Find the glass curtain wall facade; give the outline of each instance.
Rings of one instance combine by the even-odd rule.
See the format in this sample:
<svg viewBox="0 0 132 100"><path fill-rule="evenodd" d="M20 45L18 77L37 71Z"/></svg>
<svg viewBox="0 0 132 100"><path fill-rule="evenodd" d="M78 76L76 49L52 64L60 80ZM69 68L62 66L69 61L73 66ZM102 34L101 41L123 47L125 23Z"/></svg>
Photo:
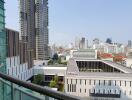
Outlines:
<svg viewBox="0 0 132 100"><path fill-rule="evenodd" d="M6 39L5 24L5 13L4 4L4 0L0 0L0 72L6 73ZM6 96L7 97L6 95L7 91L7 86L6 88L5 84L2 84L4 83L0 81L0 100L7 100Z"/></svg>
<svg viewBox="0 0 132 100"><path fill-rule="evenodd" d="M5 25L5 18L4 9L5 11L4 6L4 0L0 0L0 71L4 72L5 74L6 72L6 66L5 68L6 64L6 38Z"/></svg>

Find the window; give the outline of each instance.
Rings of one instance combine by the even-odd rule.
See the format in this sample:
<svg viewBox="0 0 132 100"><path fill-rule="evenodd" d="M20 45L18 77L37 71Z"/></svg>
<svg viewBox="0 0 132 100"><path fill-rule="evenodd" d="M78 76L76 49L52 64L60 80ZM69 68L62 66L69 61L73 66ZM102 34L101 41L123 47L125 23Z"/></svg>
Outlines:
<svg viewBox="0 0 132 100"><path fill-rule="evenodd" d="M85 88L85 92L86 94L86 90Z"/></svg>
<svg viewBox="0 0 132 100"><path fill-rule="evenodd" d="M70 83L70 93L72 91L72 87Z"/></svg>
<svg viewBox="0 0 132 100"><path fill-rule="evenodd" d="M23 80L22 73L21 75L21 80Z"/></svg>
<svg viewBox="0 0 132 100"><path fill-rule="evenodd" d="M89 85L91 85L91 80L89 80Z"/></svg>
<svg viewBox="0 0 132 100"><path fill-rule="evenodd" d="M3 15L4 15L4 10L2 9L0 9L0 14Z"/></svg>
<svg viewBox="0 0 132 100"><path fill-rule="evenodd" d="M71 80L71 85L72 83L72 78Z"/></svg>
<svg viewBox="0 0 132 100"><path fill-rule="evenodd" d="M121 91L120 89L120 93L121 95Z"/></svg>
<svg viewBox="0 0 132 100"><path fill-rule="evenodd" d="M12 77L13 75L13 66L12 68Z"/></svg>
<svg viewBox="0 0 132 100"><path fill-rule="evenodd" d="M121 80L120 82L120 87L121 85Z"/></svg>
<svg viewBox="0 0 132 100"><path fill-rule="evenodd" d="M9 74L9 68L8 70L8 76Z"/></svg>
<svg viewBox="0 0 132 100"><path fill-rule="evenodd" d="M80 86L82 81L80 78Z"/></svg>
<svg viewBox="0 0 132 100"><path fill-rule="evenodd" d="M105 79L104 81L104 87L105 85Z"/></svg>
<svg viewBox="0 0 132 100"><path fill-rule="evenodd" d="M129 95L131 95L131 91L130 90Z"/></svg>
<svg viewBox="0 0 132 100"><path fill-rule="evenodd" d="M99 87L100 85L100 79L99 81Z"/></svg>
<svg viewBox="0 0 132 100"><path fill-rule="evenodd" d="M4 22L4 17L2 16L0 16L0 22Z"/></svg>
<svg viewBox="0 0 132 100"><path fill-rule="evenodd" d="M109 86L111 86L111 80L109 80L108 83Z"/></svg>
<svg viewBox="0 0 132 100"><path fill-rule="evenodd" d="M110 93L111 95L111 91L110 89Z"/></svg>
<svg viewBox="0 0 132 100"><path fill-rule="evenodd" d="M16 67L16 76L17 74L17 65Z"/></svg>
<svg viewBox="0 0 132 100"><path fill-rule="evenodd" d="M74 83L73 88L74 86L74 92L76 92L76 85Z"/></svg>
<svg viewBox="0 0 132 100"><path fill-rule="evenodd" d="M20 72L20 65L19 67L19 74Z"/></svg>
<svg viewBox="0 0 132 100"><path fill-rule="evenodd" d="M94 92L95 94L95 90L94 88Z"/></svg>
<svg viewBox="0 0 132 100"><path fill-rule="evenodd" d="M103 91L103 94L105 94L105 88Z"/></svg>
<svg viewBox="0 0 132 100"><path fill-rule="evenodd" d="M85 81L85 86L86 84L86 79Z"/></svg>
<svg viewBox="0 0 132 100"><path fill-rule="evenodd" d="M72 92L74 92L74 88L73 84L71 84L72 90Z"/></svg>
<svg viewBox="0 0 132 100"><path fill-rule="evenodd" d="M116 91L115 89L115 93L116 95Z"/></svg>
<svg viewBox="0 0 132 100"><path fill-rule="evenodd" d="M22 73L23 71L23 65L22 67Z"/></svg>
<svg viewBox="0 0 132 100"><path fill-rule="evenodd" d="M130 82L130 88L131 86L131 80Z"/></svg>
<svg viewBox="0 0 132 100"><path fill-rule="evenodd" d="M126 95L126 91L125 90L124 95Z"/></svg>
<svg viewBox="0 0 132 100"><path fill-rule="evenodd" d="M99 95L100 93L100 88L99 90Z"/></svg>
<svg viewBox="0 0 132 100"><path fill-rule="evenodd" d="M15 65L15 57L14 59L14 67ZM13 54L15 52L13 49ZM14 42L14 44L15 44L15 43Z"/></svg>
<svg viewBox="0 0 132 100"><path fill-rule="evenodd" d="M81 90L80 88L80 92L81 94Z"/></svg>
<svg viewBox="0 0 132 100"><path fill-rule="evenodd" d="M91 89L89 89L89 93L91 93Z"/></svg>
<svg viewBox="0 0 132 100"><path fill-rule="evenodd" d="M125 82L125 87L126 85L126 80Z"/></svg>
<svg viewBox="0 0 132 100"><path fill-rule="evenodd" d="M115 81L115 87L116 85L116 79Z"/></svg>
<svg viewBox="0 0 132 100"><path fill-rule="evenodd" d="M69 83L67 86L67 90L69 93Z"/></svg>
<svg viewBox="0 0 132 100"><path fill-rule="evenodd" d="M11 57L10 60L10 67L12 67L11 61Z"/></svg>
<svg viewBox="0 0 132 100"><path fill-rule="evenodd" d="M95 86L96 82L94 79L94 84Z"/></svg>
<svg viewBox="0 0 132 100"><path fill-rule="evenodd" d="M77 83L77 78L76 80L76 85Z"/></svg>

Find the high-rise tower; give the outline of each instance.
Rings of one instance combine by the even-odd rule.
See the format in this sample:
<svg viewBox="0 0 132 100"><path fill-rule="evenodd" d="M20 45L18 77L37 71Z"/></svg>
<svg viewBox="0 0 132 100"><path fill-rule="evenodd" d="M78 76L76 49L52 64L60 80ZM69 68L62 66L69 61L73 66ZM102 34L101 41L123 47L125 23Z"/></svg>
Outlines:
<svg viewBox="0 0 132 100"><path fill-rule="evenodd" d="M28 63L28 68L34 67L33 66L33 59L35 59L36 53L35 55L36 49L36 44L35 40L36 42L35 35L35 4L34 0L19 0L20 2L19 1L20 5L20 35L21 33L20 39L21 39L23 43L27 43L27 48L25 44L24 48L25 48L23 52L24 55L26 51L27 53L28 54L24 56L27 56L26 59Z"/></svg>
<svg viewBox="0 0 132 100"><path fill-rule="evenodd" d="M20 0L20 21L21 39L23 42L27 42L28 46L28 50L29 54L33 54L33 58L35 58L36 45L35 32L35 1L33 0Z"/></svg>
<svg viewBox="0 0 132 100"><path fill-rule="evenodd" d="M132 46L132 41L130 40L128 40L128 47L131 48Z"/></svg>
<svg viewBox="0 0 132 100"><path fill-rule="evenodd" d="M85 49L85 37L82 37L80 43L80 49Z"/></svg>
<svg viewBox="0 0 132 100"><path fill-rule="evenodd" d="M0 0L0 72L6 73L6 49L7 51L6 44L6 39L5 24L5 13L4 4L4 0ZM6 84L5 86L1 81L0 83L0 100L2 100L6 99L4 100L8 99L8 96L6 96L7 90Z"/></svg>
<svg viewBox="0 0 132 100"><path fill-rule="evenodd" d="M36 58L40 60L45 60L49 59L48 48L48 41L49 43L48 36L48 0L35 0L36 8L36 14L35 12L36 17L35 15L36 21Z"/></svg>
<svg viewBox="0 0 132 100"><path fill-rule="evenodd" d="M4 4L4 0L0 0L0 71L6 73L6 38L5 25L5 15Z"/></svg>
<svg viewBox="0 0 132 100"><path fill-rule="evenodd" d="M28 52L29 52L28 54L32 55L33 53L33 58L37 59L38 60L45 60L49 58L48 53L48 0L20 0L20 18L21 34L21 39L25 42L27 42L28 46Z"/></svg>

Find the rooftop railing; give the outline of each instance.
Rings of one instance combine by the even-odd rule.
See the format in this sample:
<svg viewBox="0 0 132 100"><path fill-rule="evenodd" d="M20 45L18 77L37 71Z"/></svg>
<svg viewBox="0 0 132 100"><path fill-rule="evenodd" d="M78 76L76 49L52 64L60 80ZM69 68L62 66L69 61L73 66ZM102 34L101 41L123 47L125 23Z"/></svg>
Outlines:
<svg viewBox="0 0 132 100"><path fill-rule="evenodd" d="M81 100L81 98L67 94L62 92L56 91L53 90L47 87L44 87L37 85L27 82L17 79L5 74L1 73L0 74L0 100Z"/></svg>

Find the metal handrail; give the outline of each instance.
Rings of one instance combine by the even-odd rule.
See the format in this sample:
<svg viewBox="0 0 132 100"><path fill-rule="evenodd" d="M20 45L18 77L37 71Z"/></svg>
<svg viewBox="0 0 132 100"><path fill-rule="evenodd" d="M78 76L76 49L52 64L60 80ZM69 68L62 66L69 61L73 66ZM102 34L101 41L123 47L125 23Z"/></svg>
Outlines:
<svg viewBox="0 0 132 100"><path fill-rule="evenodd" d="M1 78L8 81L23 87L29 89L30 89L41 94L46 95L50 97L52 97L56 99L63 100L81 100L81 98L76 96L73 96L62 92L56 91L55 91L47 87L43 87L35 84L24 81L18 79L5 74L0 72L0 78Z"/></svg>

